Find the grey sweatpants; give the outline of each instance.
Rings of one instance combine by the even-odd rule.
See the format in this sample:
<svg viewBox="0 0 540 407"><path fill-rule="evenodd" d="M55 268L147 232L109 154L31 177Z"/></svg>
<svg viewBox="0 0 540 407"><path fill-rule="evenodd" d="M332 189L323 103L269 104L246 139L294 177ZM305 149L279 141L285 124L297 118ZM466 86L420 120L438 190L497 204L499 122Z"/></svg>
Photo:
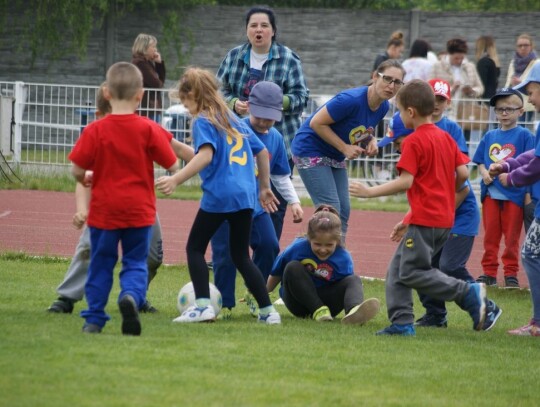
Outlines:
<svg viewBox="0 0 540 407"><path fill-rule="evenodd" d="M62 282L57 288L58 295L76 301L82 300L84 295L84 290L90 258L90 230L85 226L81 235L77 246L74 255ZM156 219L152 229L152 235L147 262L148 268L148 285L157 273L158 269L162 263L163 258L161 224L156 213Z"/></svg>
<svg viewBox="0 0 540 407"><path fill-rule="evenodd" d="M403 324L410 324L414 322L413 301L412 289L414 289L433 298L445 301L461 301L468 290L468 283L451 277L431 266L432 259L438 251L442 249L448 237L449 229L433 228L414 225L409 225L407 232L399 244L388 268L386 280L386 299L389 319L392 323Z"/></svg>

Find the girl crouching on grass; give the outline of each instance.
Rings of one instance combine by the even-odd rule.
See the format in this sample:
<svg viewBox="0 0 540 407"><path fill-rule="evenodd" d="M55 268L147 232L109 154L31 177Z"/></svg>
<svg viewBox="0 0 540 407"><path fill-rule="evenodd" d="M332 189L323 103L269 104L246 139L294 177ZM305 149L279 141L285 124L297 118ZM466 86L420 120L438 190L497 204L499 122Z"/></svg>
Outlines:
<svg viewBox="0 0 540 407"><path fill-rule="evenodd" d="M380 309L379 299L373 298L364 301L363 286L360 277L354 274L353 260L350 254L341 244L341 222L337 211L331 205L320 205L309 221L307 235L297 239L280 254L275 262L267 283L267 288L270 293L281 282L280 294L289 311L294 315L301 318L312 318L317 321L330 321L344 309L345 315L341 322L345 324L362 324L373 318Z"/></svg>
<svg viewBox="0 0 540 407"><path fill-rule="evenodd" d="M186 166L172 176L160 177L156 183L157 189L168 195L179 185L199 173L202 181L201 185L203 192L199 209L189 235L186 249L189 272L195 291L195 305L187 309L173 322L205 322L214 321L216 316L210 304L209 281L209 271L204 256L211 238L222 223L228 221L230 228L229 240L232 260L244 279L247 287L259 305L258 321L267 324L281 324L280 315L272 305L261 273L249 256L249 245L252 215L257 195L254 155L257 163L259 183L259 199L264 209L270 212L275 211L277 201L270 188L268 152L262 143L247 126L241 123L228 108L221 96L216 78L211 72L198 68L189 68L180 79L178 89L179 97L193 118L192 128L195 156Z"/></svg>

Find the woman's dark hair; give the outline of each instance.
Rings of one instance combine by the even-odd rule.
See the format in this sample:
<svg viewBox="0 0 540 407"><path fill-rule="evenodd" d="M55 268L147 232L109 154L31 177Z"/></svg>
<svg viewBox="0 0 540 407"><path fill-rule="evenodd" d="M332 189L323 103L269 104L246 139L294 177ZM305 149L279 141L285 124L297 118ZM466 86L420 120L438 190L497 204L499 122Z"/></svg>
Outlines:
<svg viewBox="0 0 540 407"><path fill-rule="evenodd" d="M246 14L245 23L247 29L250 19L253 14L262 13L266 14L273 29L274 33L273 40L276 40L277 36L277 31L276 20L274 12L270 7L266 6L253 6Z"/></svg>
<svg viewBox="0 0 540 407"><path fill-rule="evenodd" d="M410 58L417 57L421 57L426 58L428 53L431 49L431 47L429 43L425 40L421 39L416 39L413 43L411 47L409 56Z"/></svg>
<svg viewBox="0 0 540 407"><path fill-rule="evenodd" d="M449 54L462 53L466 54L468 50L467 42L463 39L459 38L453 38L455 39L450 39L447 43L447 51Z"/></svg>

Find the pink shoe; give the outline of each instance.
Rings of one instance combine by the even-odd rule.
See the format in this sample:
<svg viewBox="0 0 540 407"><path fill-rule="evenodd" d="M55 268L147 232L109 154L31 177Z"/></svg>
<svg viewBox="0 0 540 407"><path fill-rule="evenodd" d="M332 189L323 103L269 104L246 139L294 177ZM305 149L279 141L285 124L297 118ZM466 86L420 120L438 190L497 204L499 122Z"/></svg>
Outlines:
<svg viewBox="0 0 540 407"><path fill-rule="evenodd" d="M536 336L540 337L540 327L537 325L531 320L528 325L512 330L508 331L508 334L512 335L521 336Z"/></svg>

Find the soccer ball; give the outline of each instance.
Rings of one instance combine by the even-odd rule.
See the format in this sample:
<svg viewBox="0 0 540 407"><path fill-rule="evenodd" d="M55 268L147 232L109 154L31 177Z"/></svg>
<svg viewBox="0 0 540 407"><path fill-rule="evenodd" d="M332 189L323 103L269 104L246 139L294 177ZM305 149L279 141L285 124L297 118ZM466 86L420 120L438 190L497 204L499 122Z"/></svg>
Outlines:
<svg viewBox="0 0 540 407"><path fill-rule="evenodd" d="M192 282L189 282L181 288L178 294L177 301L177 308L181 315L187 308L195 304L195 295L194 288ZM209 282L211 304L217 317L222 307L222 297L220 292L214 284L210 283Z"/></svg>

